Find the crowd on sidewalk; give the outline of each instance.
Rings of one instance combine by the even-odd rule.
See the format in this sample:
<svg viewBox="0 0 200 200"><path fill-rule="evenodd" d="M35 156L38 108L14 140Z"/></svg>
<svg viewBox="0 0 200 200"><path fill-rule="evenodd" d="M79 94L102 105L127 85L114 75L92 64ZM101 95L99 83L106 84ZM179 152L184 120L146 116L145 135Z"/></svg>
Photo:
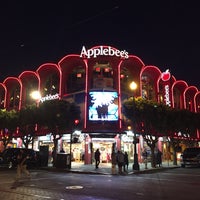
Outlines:
<svg viewBox="0 0 200 200"><path fill-rule="evenodd" d="M72 164L72 168L69 170L72 172L91 173L104 174L108 174L117 175L119 174L118 170L118 166L116 164L115 166L110 163L100 163L98 169L95 168L95 164L85 164L82 162L73 162ZM147 171L163 169L168 168L180 167L179 163L176 167L171 161L166 161L164 162L163 162L161 167L152 168L150 162L147 163L147 168L145 167L145 163L139 163L140 169L141 170L137 171L133 170L133 164L131 161L129 164L129 168L124 173L123 169L121 175L131 174L136 173L141 173Z"/></svg>
<svg viewBox="0 0 200 200"><path fill-rule="evenodd" d="M99 160L99 152L97 158L95 155L95 162L92 164L86 165L82 162L73 162L72 165L71 171L91 172L95 173L112 174L120 174L122 175L132 173L136 171L134 170L133 169L133 163L129 161L128 155L126 152L118 151L117 153L113 152L111 156L111 163L101 163ZM170 167L179 167L179 165L175 166L173 165L171 161L162 161L162 155L159 151L156 157L157 162L156 163L156 168L151 167L151 162L147 161L144 156L143 162L139 162L139 168L141 168L137 171L142 171L156 169L160 169Z"/></svg>

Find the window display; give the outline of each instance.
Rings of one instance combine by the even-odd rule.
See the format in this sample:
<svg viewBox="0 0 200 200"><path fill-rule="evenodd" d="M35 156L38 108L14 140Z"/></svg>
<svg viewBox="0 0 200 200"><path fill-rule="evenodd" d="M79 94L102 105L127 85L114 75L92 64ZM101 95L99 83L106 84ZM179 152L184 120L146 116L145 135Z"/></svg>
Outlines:
<svg viewBox="0 0 200 200"><path fill-rule="evenodd" d="M93 92L89 92L89 120L94 121L117 121L118 119L118 96L117 92L111 91L91 91Z"/></svg>

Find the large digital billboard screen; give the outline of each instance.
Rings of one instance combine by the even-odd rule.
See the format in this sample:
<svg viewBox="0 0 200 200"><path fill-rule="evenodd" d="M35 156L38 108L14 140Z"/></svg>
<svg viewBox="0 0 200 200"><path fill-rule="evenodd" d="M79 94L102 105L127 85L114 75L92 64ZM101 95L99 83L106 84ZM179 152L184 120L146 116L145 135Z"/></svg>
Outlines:
<svg viewBox="0 0 200 200"><path fill-rule="evenodd" d="M113 91L92 91L90 92L89 93L89 120L92 121L117 121L118 119L118 96L117 92Z"/></svg>

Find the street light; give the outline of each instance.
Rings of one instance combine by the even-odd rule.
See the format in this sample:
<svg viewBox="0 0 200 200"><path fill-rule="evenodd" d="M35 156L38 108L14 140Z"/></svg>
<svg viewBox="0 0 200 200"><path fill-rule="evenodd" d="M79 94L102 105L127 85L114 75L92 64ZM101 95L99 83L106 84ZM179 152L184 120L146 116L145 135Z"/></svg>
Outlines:
<svg viewBox="0 0 200 200"><path fill-rule="evenodd" d="M137 89L137 85L133 80L130 84L130 89L132 90L136 90Z"/></svg>
<svg viewBox="0 0 200 200"><path fill-rule="evenodd" d="M41 93L39 91L35 90L36 91L32 91L30 94L31 98L36 102L36 107L39 107L39 103L41 98ZM36 131L38 127L37 128L37 123L35 129Z"/></svg>
<svg viewBox="0 0 200 200"><path fill-rule="evenodd" d="M137 146L137 140L136 133L133 129L134 137L133 143L134 145L134 157L133 170L138 170L140 169L138 161ZM137 89L137 85L134 81L130 83L130 89L133 91L135 91ZM134 92L133 93L133 102L134 100Z"/></svg>
<svg viewBox="0 0 200 200"><path fill-rule="evenodd" d="M30 95L32 99L36 101L36 105L38 106L38 104L41 98L41 96L40 92L36 90L36 91L31 92Z"/></svg>
<svg viewBox="0 0 200 200"><path fill-rule="evenodd" d="M40 99L41 99L41 95L39 91L35 90L36 91L32 91L30 94L30 96L36 103L36 107L40 106L39 105ZM39 130L38 129L38 125L36 123L35 127L35 131ZM32 144L33 146L33 143Z"/></svg>

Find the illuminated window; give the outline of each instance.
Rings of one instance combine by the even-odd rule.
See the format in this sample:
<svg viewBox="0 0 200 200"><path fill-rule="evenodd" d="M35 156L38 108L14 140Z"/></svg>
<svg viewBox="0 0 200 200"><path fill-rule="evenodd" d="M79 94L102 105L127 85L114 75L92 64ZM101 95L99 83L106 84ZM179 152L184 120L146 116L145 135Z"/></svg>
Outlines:
<svg viewBox="0 0 200 200"><path fill-rule="evenodd" d="M59 93L59 78L58 74L50 74L47 78L45 83L44 84L43 90L42 92L42 96L51 95L55 95L53 94Z"/></svg>
<svg viewBox="0 0 200 200"><path fill-rule="evenodd" d="M82 76L82 74L81 73L77 73L77 78L81 78Z"/></svg>
<svg viewBox="0 0 200 200"><path fill-rule="evenodd" d="M95 70L96 72L100 72L101 70L101 68L100 67L96 67Z"/></svg>
<svg viewBox="0 0 200 200"><path fill-rule="evenodd" d="M114 87L113 80L113 70L109 63L109 62L106 61L96 62L93 68L93 79L91 81L91 88L112 88Z"/></svg>
<svg viewBox="0 0 200 200"><path fill-rule="evenodd" d="M66 93L71 93L80 91L85 90L85 70L83 66L77 66L73 68L71 72L69 72L69 73L66 80L66 86L67 90Z"/></svg>

